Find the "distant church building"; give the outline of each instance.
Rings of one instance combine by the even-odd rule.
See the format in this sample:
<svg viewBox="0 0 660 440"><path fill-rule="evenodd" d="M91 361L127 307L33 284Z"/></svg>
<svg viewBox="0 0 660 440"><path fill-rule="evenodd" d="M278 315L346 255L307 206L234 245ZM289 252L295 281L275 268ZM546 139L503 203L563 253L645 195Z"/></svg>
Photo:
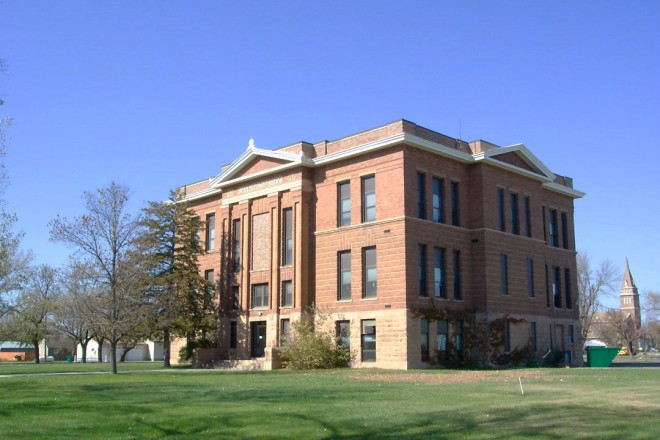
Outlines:
<svg viewBox="0 0 660 440"><path fill-rule="evenodd" d="M639 294L630 270L627 258L622 282L619 293L620 297L620 304L619 309L621 317L615 308L602 312L595 313L587 340L595 340L598 342L605 342L608 346L626 345L625 339L622 335L622 331L630 337L633 335L638 335L641 328L641 311ZM636 346L638 343L632 344Z"/></svg>
<svg viewBox="0 0 660 440"><path fill-rule="evenodd" d="M630 270L628 261L626 258L626 265L623 280L620 289L620 308L622 313L627 316L630 316L637 328L641 328L641 312L639 294Z"/></svg>

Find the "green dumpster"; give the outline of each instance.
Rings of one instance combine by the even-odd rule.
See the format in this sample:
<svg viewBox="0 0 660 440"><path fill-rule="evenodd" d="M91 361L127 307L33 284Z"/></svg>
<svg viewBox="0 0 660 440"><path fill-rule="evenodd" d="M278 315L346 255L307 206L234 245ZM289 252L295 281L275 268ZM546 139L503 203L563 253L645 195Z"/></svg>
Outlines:
<svg viewBox="0 0 660 440"><path fill-rule="evenodd" d="M594 347L587 347L587 365L590 367L609 367L612 361L618 354L620 348Z"/></svg>
<svg viewBox="0 0 660 440"><path fill-rule="evenodd" d="M67 355L66 358L66 362L73 362L73 356L71 355Z"/></svg>

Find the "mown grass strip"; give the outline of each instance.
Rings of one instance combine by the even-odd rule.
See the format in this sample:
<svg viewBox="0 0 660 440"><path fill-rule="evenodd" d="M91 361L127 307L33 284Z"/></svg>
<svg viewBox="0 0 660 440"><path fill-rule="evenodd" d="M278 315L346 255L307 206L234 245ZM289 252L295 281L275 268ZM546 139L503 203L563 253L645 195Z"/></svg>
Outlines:
<svg viewBox="0 0 660 440"><path fill-rule="evenodd" d="M522 370L511 372L449 372L439 371L403 374L399 372L342 370L315 372L289 372L147 373L118 375L15 377L2 379L3 404L0 410L0 431L5 437L34 438L294 438L317 439L344 438L443 438L453 439L533 438L649 438L660 429L660 395L660 371L655 369ZM518 379L521 374L526 394L520 395Z"/></svg>

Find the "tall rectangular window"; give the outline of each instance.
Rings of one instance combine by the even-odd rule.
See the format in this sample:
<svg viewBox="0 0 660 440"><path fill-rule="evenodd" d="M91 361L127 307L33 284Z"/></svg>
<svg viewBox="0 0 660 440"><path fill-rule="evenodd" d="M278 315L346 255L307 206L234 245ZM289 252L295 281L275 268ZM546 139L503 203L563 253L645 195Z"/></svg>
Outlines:
<svg viewBox="0 0 660 440"><path fill-rule="evenodd" d="M258 284L252 286L252 308L264 308L268 307L268 284Z"/></svg>
<svg viewBox="0 0 660 440"><path fill-rule="evenodd" d="M208 270L205 270L205 278L208 283L212 286L214 286L215 283L214 270L212 269Z"/></svg>
<svg viewBox="0 0 660 440"><path fill-rule="evenodd" d="M497 198L498 214L498 218L499 230L503 232L506 231L505 215L504 202L504 189L501 188L497 188Z"/></svg>
<svg viewBox="0 0 660 440"><path fill-rule="evenodd" d="M284 307L291 307L293 304L293 286L292 281L288 280L282 282L282 296L281 305Z"/></svg>
<svg viewBox="0 0 660 440"><path fill-rule="evenodd" d="M338 195L338 226L347 226L351 224L351 211L350 188L350 181L338 183L338 187L337 191Z"/></svg>
<svg viewBox="0 0 660 440"><path fill-rule="evenodd" d="M426 245L419 245L419 253L418 270L419 292L419 297L428 297L427 284L427 267L426 269L427 262Z"/></svg>
<svg viewBox="0 0 660 440"><path fill-rule="evenodd" d="M433 177L432 182L433 200L432 198L433 208L433 221L437 223L445 223L444 202L444 179L436 177Z"/></svg>
<svg viewBox="0 0 660 440"><path fill-rule="evenodd" d="M422 219L426 219L426 203L425 188L426 184L425 173L417 172L416 178L417 186L417 212L418 218Z"/></svg>
<svg viewBox="0 0 660 440"><path fill-rule="evenodd" d="M547 307L551 307L550 292L549 272L549 268L547 264L545 266L545 276L546 296L546 303Z"/></svg>
<svg viewBox="0 0 660 440"><path fill-rule="evenodd" d="M536 322L531 321L533 322L530 322L530 341L532 353L537 351L537 341L536 326Z"/></svg>
<svg viewBox="0 0 660 440"><path fill-rule="evenodd" d="M555 308L562 308L561 283L561 276L559 267L553 266L552 269L552 292L554 300L554 304Z"/></svg>
<svg viewBox="0 0 660 440"><path fill-rule="evenodd" d="M241 219L234 219L232 227L232 272L239 272L241 268Z"/></svg>
<svg viewBox="0 0 660 440"><path fill-rule="evenodd" d="M562 246L564 249L568 249L569 247L568 221L568 217L566 212L561 212L562 240Z"/></svg>
<svg viewBox="0 0 660 440"><path fill-rule="evenodd" d="M451 184L451 205L452 225L456 226L460 226L460 214L459 210L460 205L459 200L459 183L452 181Z"/></svg>
<svg viewBox="0 0 660 440"><path fill-rule="evenodd" d="M421 359L422 362L429 362L429 321L425 319L420 319L420 337Z"/></svg>
<svg viewBox="0 0 660 440"><path fill-rule="evenodd" d="M518 194L514 193L510 193L510 205L512 229L512 233L518 235L520 234L519 207Z"/></svg>
<svg viewBox="0 0 660 440"><path fill-rule="evenodd" d="M510 326L510 322L505 320L504 325L504 352L508 354L511 350L511 341Z"/></svg>
<svg viewBox="0 0 660 440"><path fill-rule="evenodd" d="M206 217L205 250L210 251L215 248L215 214L208 214Z"/></svg>
<svg viewBox="0 0 660 440"><path fill-rule="evenodd" d="M340 345L349 350L350 350L350 321L343 320L336 322L336 334L339 345Z"/></svg>
<svg viewBox="0 0 660 440"><path fill-rule="evenodd" d="M204 299L205 306L209 306L213 299L215 295L215 279L214 270L205 270L205 278L207 282L207 294Z"/></svg>
<svg viewBox="0 0 660 440"><path fill-rule="evenodd" d="M464 326L464 322L461 320L457 320L455 323L456 348L457 352L461 354L463 350L463 340Z"/></svg>
<svg viewBox="0 0 660 440"><path fill-rule="evenodd" d="M572 309L572 295L571 288L570 269L566 268L564 271L564 279L565 301L565 305L567 309Z"/></svg>
<svg viewBox="0 0 660 440"><path fill-rule="evenodd" d="M528 297L531 297L530 298L535 296L534 285L534 266L533 259L529 258L527 258L527 289Z"/></svg>
<svg viewBox="0 0 660 440"><path fill-rule="evenodd" d="M437 350L443 352L447 350L448 330L448 320L438 320L436 325L437 327L437 333L436 346Z"/></svg>
<svg viewBox="0 0 660 440"><path fill-rule="evenodd" d="M531 211L531 206L530 197L525 195L524 200L524 204L525 226L525 232L527 237L532 237Z"/></svg>
<svg viewBox="0 0 660 440"><path fill-rule="evenodd" d="M240 294L240 286L232 286L231 289L231 294L232 294L231 298L232 310L238 310L239 308Z"/></svg>
<svg viewBox="0 0 660 440"><path fill-rule="evenodd" d="M369 247L367 248L363 248L363 270L362 274L363 282L363 298L377 298L377 276L376 253L376 247Z"/></svg>
<svg viewBox="0 0 660 440"><path fill-rule="evenodd" d="M376 201L375 180L375 176L369 176L367 177L363 177L361 181L362 185L362 222L376 221Z"/></svg>
<svg viewBox="0 0 660 440"><path fill-rule="evenodd" d="M232 349L236 349L237 347L237 338L238 340L237 333L237 321L231 321L230 324L230 348Z"/></svg>
<svg viewBox="0 0 660 440"><path fill-rule="evenodd" d="M199 216L195 216L194 219L194 223L193 230L194 228L193 237L191 237L191 238L195 244L199 244L201 240L200 234L200 230L202 226Z"/></svg>
<svg viewBox="0 0 660 440"><path fill-rule="evenodd" d="M504 295L508 295L508 260L507 255L501 254L500 257L500 293Z"/></svg>
<svg viewBox="0 0 660 440"><path fill-rule="evenodd" d="M549 241L551 246L557 247L559 246L558 227L557 220L558 222L557 215L557 209L549 209Z"/></svg>
<svg viewBox="0 0 660 440"><path fill-rule="evenodd" d="M290 340L290 320L288 319L281 319L280 322L280 346L285 346L289 344Z"/></svg>
<svg viewBox="0 0 660 440"><path fill-rule="evenodd" d="M293 257L293 223L292 208L283 209L283 222L282 253L282 266L288 266L292 265Z"/></svg>
<svg viewBox="0 0 660 440"><path fill-rule="evenodd" d="M338 253L338 286L339 284L338 293L338 300L351 300L351 251L342 251Z"/></svg>
<svg viewBox="0 0 660 440"><path fill-rule="evenodd" d="M361 358L362 362L372 362L376 361L376 320L363 320L361 323L362 330L361 337Z"/></svg>
<svg viewBox="0 0 660 440"><path fill-rule="evenodd" d="M434 248L434 294L435 298L447 298L446 286L445 257L445 248Z"/></svg>
<svg viewBox="0 0 660 440"><path fill-rule="evenodd" d="M547 244L548 239L547 234L547 216L546 211L547 211L545 206L543 206L542 211L543 230L543 234L544 240Z"/></svg>
<svg viewBox="0 0 660 440"><path fill-rule="evenodd" d="M453 287L454 299L458 300L462 300L462 289L461 282L462 284L461 273L461 252L458 250L453 250Z"/></svg>
<svg viewBox="0 0 660 440"><path fill-rule="evenodd" d="M568 325L567 338L567 342L569 345L573 345L574 341L574 326L572 325Z"/></svg>
<svg viewBox="0 0 660 440"><path fill-rule="evenodd" d="M551 324L549 324L550 348L550 349L554 349L554 344L553 329L553 325Z"/></svg>

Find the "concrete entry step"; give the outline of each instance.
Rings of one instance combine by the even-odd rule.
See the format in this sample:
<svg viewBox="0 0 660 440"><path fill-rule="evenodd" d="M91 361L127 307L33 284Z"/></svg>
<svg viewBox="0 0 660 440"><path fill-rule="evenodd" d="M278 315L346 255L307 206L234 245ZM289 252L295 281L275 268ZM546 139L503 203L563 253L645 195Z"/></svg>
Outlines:
<svg viewBox="0 0 660 440"><path fill-rule="evenodd" d="M226 360L220 361L215 364L214 368L221 369L229 369L237 371L250 371L269 370L268 366L265 360L259 359L246 359L244 360Z"/></svg>

